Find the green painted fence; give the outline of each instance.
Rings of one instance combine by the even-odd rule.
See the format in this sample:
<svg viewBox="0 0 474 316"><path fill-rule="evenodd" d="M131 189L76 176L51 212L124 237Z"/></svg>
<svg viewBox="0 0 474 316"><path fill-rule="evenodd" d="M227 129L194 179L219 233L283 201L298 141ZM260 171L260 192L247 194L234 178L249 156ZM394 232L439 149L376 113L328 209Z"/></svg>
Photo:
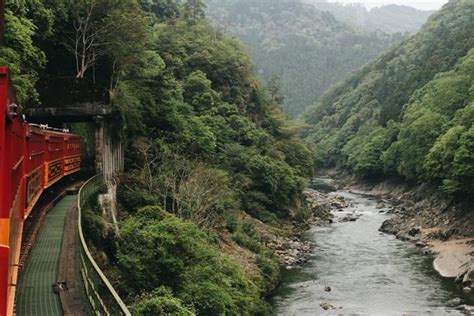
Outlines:
<svg viewBox="0 0 474 316"><path fill-rule="evenodd" d="M93 258L87 246L82 229L82 209L91 197L95 196L105 185L102 173L93 177L83 184L79 192L77 201L78 213L78 232L79 236L77 246L77 265L79 269L86 295L92 311L97 315L131 315L128 309L104 274L99 267Z"/></svg>

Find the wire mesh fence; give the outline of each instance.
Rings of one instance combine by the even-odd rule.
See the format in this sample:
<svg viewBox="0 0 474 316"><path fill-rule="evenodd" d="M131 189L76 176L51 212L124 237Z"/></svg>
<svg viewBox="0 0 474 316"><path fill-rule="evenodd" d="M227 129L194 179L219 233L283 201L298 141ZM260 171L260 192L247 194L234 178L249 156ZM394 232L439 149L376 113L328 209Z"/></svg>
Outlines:
<svg viewBox="0 0 474 316"><path fill-rule="evenodd" d="M91 198L94 198L105 186L104 179L102 174L98 174L87 181L80 189L78 197L78 232L79 236L77 244L77 250L76 263L83 286L86 299L89 303L91 313L97 315L131 315L129 311L93 258L87 246L82 229L82 211Z"/></svg>

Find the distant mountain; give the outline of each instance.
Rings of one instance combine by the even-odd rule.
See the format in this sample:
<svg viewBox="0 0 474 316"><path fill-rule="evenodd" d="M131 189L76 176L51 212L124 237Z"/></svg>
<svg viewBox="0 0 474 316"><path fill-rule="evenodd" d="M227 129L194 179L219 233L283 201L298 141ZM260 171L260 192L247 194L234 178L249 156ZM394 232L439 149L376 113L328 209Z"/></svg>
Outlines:
<svg viewBox="0 0 474 316"><path fill-rule="evenodd" d="M330 12L339 20L344 22L354 27L368 31L374 31L376 30L388 33L416 33L426 21L435 11L427 11L419 10L409 6L395 5L388 5L381 7L368 10L363 6L359 4L342 5L337 3L322 2L321 0L302 0L303 2L314 5L317 9Z"/></svg>
<svg viewBox="0 0 474 316"><path fill-rule="evenodd" d="M412 181L427 181L438 183L445 192L460 194L474 194L474 0L451 0L443 9L435 13L418 33L333 87L324 94L318 104L307 111L305 118L309 127L306 133L307 140L313 143L319 165L342 167L366 176L378 176L396 175Z"/></svg>
<svg viewBox="0 0 474 316"><path fill-rule="evenodd" d="M375 8L369 11L368 16L367 28L371 29L375 28L389 33L402 32L416 33L427 20L435 11L423 11L407 6L389 5L379 8Z"/></svg>
<svg viewBox="0 0 474 316"><path fill-rule="evenodd" d="M361 28L357 29L343 22L328 10L321 10L311 4L294 1L263 0L259 1L243 0L207 0L207 14L226 34L240 38L249 48L259 75L264 81L268 81L275 75L281 78L282 93L285 98L284 109L291 116L297 116L310 104L315 103L323 92L332 84L379 55L387 47L404 39L401 34L389 34L379 31L368 31Z"/></svg>

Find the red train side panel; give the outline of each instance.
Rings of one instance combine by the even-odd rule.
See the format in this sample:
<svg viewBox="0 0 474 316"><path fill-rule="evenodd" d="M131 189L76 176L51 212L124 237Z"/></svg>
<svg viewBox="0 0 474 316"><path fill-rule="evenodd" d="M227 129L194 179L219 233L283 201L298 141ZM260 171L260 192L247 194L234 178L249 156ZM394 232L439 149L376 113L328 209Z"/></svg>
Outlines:
<svg viewBox="0 0 474 316"><path fill-rule="evenodd" d="M66 135L65 140L65 144L64 167L64 175L68 175L72 173L76 172L80 170L81 162L81 139L79 135Z"/></svg>
<svg viewBox="0 0 474 316"><path fill-rule="evenodd" d="M41 194L44 187L44 165L46 153L46 146L45 131L37 127L27 126L26 130L27 148L27 157L28 157L26 173L26 199L25 210L26 208L25 218L28 216Z"/></svg>
<svg viewBox="0 0 474 316"><path fill-rule="evenodd" d="M44 182L46 188L52 185L59 180L60 180L63 175L64 163L65 139L65 135L61 133L49 131L46 131L46 146L45 169L45 175Z"/></svg>
<svg viewBox="0 0 474 316"><path fill-rule="evenodd" d="M81 156L81 136L44 129L26 124L16 113L16 108L13 90L8 77L8 70L0 66L0 316L9 316L13 314L15 292L18 275L18 265L20 254L22 230L24 221L28 216L44 189L52 185L64 176L80 170Z"/></svg>
<svg viewBox="0 0 474 316"><path fill-rule="evenodd" d="M10 315L13 311L12 303L14 300L16 279L17 281L19 255L21 243L21 236L23 224L25 188L24 184L26 139L24 124L15 114L14 94L8 79L8 71L4 68L0 68L0 107L2 124L2 139L0 140L2 163L0 194L1 203L0 218L0 240L1 256L3 260L0 264L0 292L2 296L0 299L0 315Z"/></svg>
<svg viewBox="0 0 474 316"><path fill-rule="evenodd" d="M4 169L6 157L5 148L6 103L7 97L7 70L4 68L0 68L0 316L6 315L8 290L8 280L9 242L9 215L5 206L7 204L4 192L6 191L6 178Z"/></svg>

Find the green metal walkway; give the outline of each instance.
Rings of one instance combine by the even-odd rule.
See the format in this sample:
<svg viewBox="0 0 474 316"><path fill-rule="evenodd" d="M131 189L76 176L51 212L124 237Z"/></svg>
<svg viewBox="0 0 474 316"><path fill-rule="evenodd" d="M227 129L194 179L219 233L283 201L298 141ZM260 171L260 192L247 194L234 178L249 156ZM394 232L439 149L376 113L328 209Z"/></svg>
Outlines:
<svg viewBox="0 0 474 316"><path fill-rule="evenodd" d="M60 256L63 237L63 232L67 211L73 207L78 199L76 195L67 195L46 215L44 223L36 241L25 268L21 274L17 290L16 311L16 316L45 315L63 315L60 299L58 294L54 294L53 286L57 281Z"/></svg>

